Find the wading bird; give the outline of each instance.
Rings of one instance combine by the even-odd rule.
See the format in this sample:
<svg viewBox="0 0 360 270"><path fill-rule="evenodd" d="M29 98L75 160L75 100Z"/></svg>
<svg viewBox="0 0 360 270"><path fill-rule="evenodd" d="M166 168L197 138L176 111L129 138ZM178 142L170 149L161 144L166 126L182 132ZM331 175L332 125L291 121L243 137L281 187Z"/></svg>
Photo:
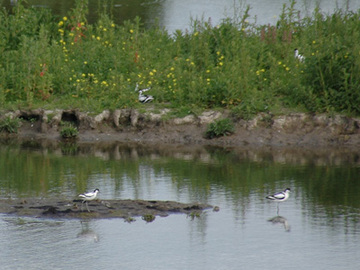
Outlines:
<svg viewBox="0 0 360 270"><path fill-rule="evenodd" d="M283 192L276 193L271 195L268 195L266 198L272 201L277 202L277 214L279 214L279 207L278 203L281 202L285 201L289 198L290 192L290 188L286 188Z"/></svg>
<svg viewBox="0 0 360 270"><path fill-rule="evenodd" d="M147 88L139 90L139 88L137 83L136 86L135 90L137 93L137 91L139 92L139 96L138 99L141 103L145 103L150 102L154 99L154 97L150 95L144 95L143 93L150 90L152 88Z"/></svg>
<svg viewBox="0 0 360 270"><path fill-rule="evenodd" d="M300 61L300 62L304 62L305 61L305 57L303 55L299 53L298 49L295 49L294 52L294 57Z"/></svg>
<svg viewBox="0 0 360 270"><path fill-rule="evenodd" d="M99 191L99 189L96 189L92 192L84 193L79 195L79 197L83 199L82 204L81 210L83 210L83 205L85 202L88 212L90 212L90 211L88 207L88 201L91 201L95 199Z"/></svg>

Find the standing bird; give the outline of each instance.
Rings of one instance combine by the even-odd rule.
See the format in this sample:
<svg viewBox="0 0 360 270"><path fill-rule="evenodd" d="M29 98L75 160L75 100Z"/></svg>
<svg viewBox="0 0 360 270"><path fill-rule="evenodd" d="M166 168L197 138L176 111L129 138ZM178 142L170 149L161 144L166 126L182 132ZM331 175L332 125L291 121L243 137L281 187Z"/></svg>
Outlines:
<svg viewBox="0 0 360 270"><path fill-rule="evenodd" d="M294 51L294 57L300 61L300 62L304 62L305 61L305 57L299 53L298 49L296 48Z"/></svg>
<svg viewBox="0 0 360 270"><path fill-rule="evenodd" d="M80 194L79 197L81 197L83 199L82 204L81 211L83 208L83 203L85 203L88 211L89 213L90 211L88 207L88 201L91 201L95 199L99 191L99 189L95 189L93 192L83 193L85 194Z"/></svg>
<svg viewBox="0 0 360 270"><path fill-rule="evenodd" d="M290 192L290 188L286 188L283 192L276 193L272 195L268 195L266 198L273 201L277 202L277 214L279 214L279 207L278 203L281 202L285 201L289 198Z"/></svg>
<svg viewBox="0 0 360 270"><path fill-rule="evenodd" d="M147 88L139 90L138 88L139 88L138 84L136 84L135 92L136 91L137 93L137 91L139 92L139 96L138 99L141 103L145 103L150 102L154 99L154 97L150 95L144 95L143 93L150 90L152 88Z"/></svg>

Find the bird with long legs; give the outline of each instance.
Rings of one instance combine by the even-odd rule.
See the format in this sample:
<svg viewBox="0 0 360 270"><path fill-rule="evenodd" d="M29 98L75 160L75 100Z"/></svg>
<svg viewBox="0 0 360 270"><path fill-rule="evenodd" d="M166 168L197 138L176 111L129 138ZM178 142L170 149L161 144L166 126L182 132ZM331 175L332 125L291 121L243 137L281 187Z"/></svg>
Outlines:
<svg viewBox="0 0 360 270"><path fill-rule="evenodd" d="M93 192L89 192L85 193L79 195L80 199L81 197L83 201L82 200L81 212L83 209L83 205L85 202L86 206L86 207L89 213L90 211L88 207L88 202L94 200L96 198L99 191L99 189L95 189Z"/></svg>
<svg viewBox="0 0 360 270"><path fill-rule="evenodd" d="M286 188L284 191L280 192L270 195L266 196L266 199L268 199L272 201L277 202L277 215L279 215L279 202L283 202L287 200L289 198L290 192L290 188Z"/></svg>

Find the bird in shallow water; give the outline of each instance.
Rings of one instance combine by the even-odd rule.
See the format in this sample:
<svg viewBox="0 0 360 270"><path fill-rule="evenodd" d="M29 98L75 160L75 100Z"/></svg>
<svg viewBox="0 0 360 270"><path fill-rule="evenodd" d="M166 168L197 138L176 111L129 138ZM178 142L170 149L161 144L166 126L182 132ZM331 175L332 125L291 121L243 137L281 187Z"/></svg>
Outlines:
<svg viewBox="0 0 360 270"><path fill-rule="evenodd" d="M90 211L88 207L88 201L91 201L95 199L96 198L99 191L99 189L96 189L92 192L84 193L79 195L79 197L83 199L82 204L81 210L83 209L83 205L85 202L87 209L89 213Z"/></svg>
<svg viewBox="0 0 360 270"><path fill-rule="evenodd" d="M274 201L278 203L281 202L285 201L289 198L290 192L291 191L290 188L286 188L284 191L280 192L270 195L266 196L266 198L272 201ZM279 206L277 203L277 214L279 214Z"/></svg>
<svg viewBox="0 0 360 270"><path fill-rule="evenodd" d="M300 61L300 62L304 62L305 61L305 57L301 54L299 52L297 48L294 50L294 57Z"/></svg>

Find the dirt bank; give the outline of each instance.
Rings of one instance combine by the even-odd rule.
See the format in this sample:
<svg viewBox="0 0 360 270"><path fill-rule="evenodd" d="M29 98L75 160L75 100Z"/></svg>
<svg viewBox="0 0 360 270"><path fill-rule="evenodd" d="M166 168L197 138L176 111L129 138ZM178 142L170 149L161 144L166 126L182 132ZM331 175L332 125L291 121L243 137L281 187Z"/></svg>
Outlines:
<svg viewBox="0 0 360 270"><path fill-rule="evenodd" d="M334 116L299 113L277 116L267 113L260 114L251 120L235 119L228 112L208 111L204 112L200 115L190 115L180 118L173 118L169 116L171 112L167 109L156 110L149 107L143 114L139 110L129 109L117 110L113 112L105 111L97 115L93 115L75 110L60 110L48 111L40 109L28 111L1 112L0 118L8 117L23 119L22 124L17 135L10 135L12 137L31 139L61 140L60 132L62 122L70 122L79 129L77 143L110 142L116 142L154 144L209 145L222 146L289 146L312 147L352 147L360 145L360 119L347 117L339 115ZM235 131L232 135L209 140L204 137L208 124L222 118L231 118L235 126ZM2 138L10 136L2 133Z"/></svg>

